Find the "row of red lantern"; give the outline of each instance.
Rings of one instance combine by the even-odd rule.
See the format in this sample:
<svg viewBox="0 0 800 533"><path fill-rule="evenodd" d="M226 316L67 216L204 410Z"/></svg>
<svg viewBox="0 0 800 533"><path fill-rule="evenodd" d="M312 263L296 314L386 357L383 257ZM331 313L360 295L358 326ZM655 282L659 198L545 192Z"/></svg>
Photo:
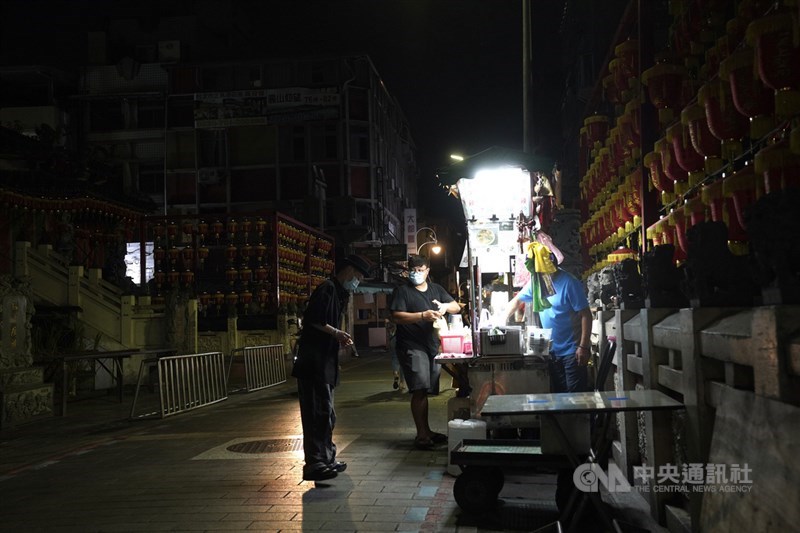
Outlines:
<svg viewBox="0 0 800 533"><path fill-rule="evenodd" d="M630 174L637 166L637 161L641 157L639 116L641 105L639 99L633 99L627 105L624 113L616 119L616 126L608 130L602 147L596 150L596 154L592 163L583 175L580 186L583 197L592 209L604 202L618 181L618 176ZM600 126L609 126L607 117L597 115L589 118L595 126L595 130L600 131L606 129Z"/></svg>
<svg viewBox="0 0 800 533"><path fill-rule="evenodd" d="M262 287L252 293L249 289L243 289L237 292L233 290L226 293L218 291L212 294L204 291L198 295L198 301L201 311L205 315L209 309L213 306L218 314L221 314L225 307L238 307L240 303L244 314L248 314L252 303L256 303L262 312L275 304L276 300L275 296L266 287Z"/></svg>
<svg viewBox="0 0 800 533"><path fill-rule="evenodd" d="M710 128L719 139L734 142L748 135L748 118L752 124L751 137L760 138L774 126L773 111L779 121L800 113L800 69L795 68L800 62L800 45L795 37L800 30L796 13L784 7L770 14L748 22L740 16L730 21L727 34L719 39L709 51L704 69L708 82L697 91L693 87L686 66L663 61L642 72L642 82L647 86L649 99L658 108L661 122L665 125L672 121L674 114L685 107L697 93L700 104L705 106ZM703 102L709 100L718 100L710 106Z"/></svg>
<svg viewBox="0 0 800 533"><path fill-rule="evenodd" d="M232 266L225 270L225 277L230 286L239 281L246 284L255 281L259 283L269 280L272 274L272 269L264 266L259 266L253 270L245 264L238 269Z"/></svg>
<svg viewBox="0 0 800 533"><path fill-rule="evenodd" d="M756 156L754 164L746 166L722 179L702 186L699 192L674 209L666 216L647 229L647 236L654 244L671 243L676 245L677 253L676 259L683 259L688 250L685 232L694 225L702 221L709 220L724 222L728 228L728 236L733 251L740 254L743 250L740 243L748 241L745 215L746 209L765 193L787 188L800 188L800 153L792 153L786 141L765 147Z"/></svg>
<svg viewBox="0 0 800 533"><path fill-rule="evenodd" d="M0 202L5 208L58 213L93 213L99 216L121 221L131 225L135 225L142 214L127 208L115 205L108 202L90 197L70 198L58 198L36 197L11 191L0 189Z"/></svg>
<svg viewBox="0 0 800 533"><path fill-rule="evenodd" d="M582 226L580 231L584 247L593 255L601 249L608 248L623 238L641 224L641 170L638 169L628 175L622 183L609 197L602 206L598 208Z"/></svg>
<svg viewBox="0 0 800 533"><path fill-rule="evenodd" d="M179 233L189 236L196 235L202 240L213 235L214 239L219 239L226 233L229 239L234 239L240 233L246 236L254 229L259 237L262 239L270 224L260 216L254 220L245 217L239 221L233 218L229 218L224 221L217 219L210 223L202 219L197 221L191 220L183 220L180 226L174 220L166 224L158 223L154 224L152 229L154 237L158 240L166 236L170 239L180 238Z"/></svg>

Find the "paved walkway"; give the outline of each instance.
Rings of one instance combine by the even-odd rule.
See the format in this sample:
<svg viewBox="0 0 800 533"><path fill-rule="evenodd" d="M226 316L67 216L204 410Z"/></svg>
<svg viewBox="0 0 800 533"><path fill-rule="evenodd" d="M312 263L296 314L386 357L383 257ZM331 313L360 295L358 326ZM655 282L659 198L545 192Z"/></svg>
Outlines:
<svg viewBox="0 0 800 533"><path fill-rule="evenodd" d="M19 532L282 531L429 531L482 532L532 529L555 518L553 476L510 478L501 496L506 502L499 513L486 517L475 517L460 511L452 496L453 477L446 474L447 446L429 452L412 448L414 433L406 394L393 391L389 357L385 353L364 351L361 358L344 361L341 386L336 391L338 423L333 436L339 448L339 459L348 462L348 470L324 485L302 481L301 426L293 380L272 389L251 393L235 393L223 402L165 419L127 420L132 395L119 405L112 396L70 403L69 414L0 433L0 531ZM431 400L431 419L435 430L446 432L446 402L455 392L449 389Z"/></svg>

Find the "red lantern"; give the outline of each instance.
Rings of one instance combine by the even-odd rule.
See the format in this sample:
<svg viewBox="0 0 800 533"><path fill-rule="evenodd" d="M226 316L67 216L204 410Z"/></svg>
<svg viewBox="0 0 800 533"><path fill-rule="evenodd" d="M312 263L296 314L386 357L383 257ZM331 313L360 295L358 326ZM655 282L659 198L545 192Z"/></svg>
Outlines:
<svg viewBox="0 0 800 533"><path fill-rule="evenodd" d="M234 244L230 244L227 248L226 253L229 262L233 262L236 258L238 254L238 250L237 248Z"/></svg>
<svg viewBox="0 0 800 533"><path fill-rule="evenodd" d="M211 228L212 226L212 231L214 234L215 239L219 239L221 234L224 227L223 223L218 220L216 220L212 223Z"/></svg>
<svg viewBox="0 0 800 533"><path fill-rule="evenodd" d="M225 296L221 291L217 290L213 295L214 303L218 308L222 306L224 304L225 300Z"/></svg>
<svg viewBox="0 0 800 533"><path fill-rule="evenodd" d="M707 121L710 132L722 142L722 157L728 160L734 160L742 151L741 139L745 136L748 128L747 119L737 112L733 102L730 85L726 80L712 79L701 87L698 93L698 102L705 108Z"/></svg>
<svg viewBox="0 0 800 533"><path fill-rule="evenodd" d="M181 281L185 286L189 286L193 283L195 274L194 273L194 272L190 270L187 270L181 273Z"/></svg>
<svg viewBox="0 0 800 533"><path fill-rule="evenodd" d="M166 273L162 271L158 271L154 272L154 277L153 277L155 281L157 286L159 287L164 284L164 283L166 279Z"/></svg>
<svg viewBox="0 0 800 533"><path fill-rule="evenodd" d="M763 175L765 192L767 193L789 188L800 188L800 155L794 154L785 140L781 142L764 148L757 153L755 159L755 173Z"/></svg>
<svg viewBox="0 0 800 533"><path fill-rule="evenodd" d="M255 222L255 225L256 231L260 239L261 238L262 238L266 228L267 224L265 220L260 217L259 216Z"/></svg>
<svg viewBox="0 0 800 533"><path fill-rule="evenodd" d="M178 259L179 258L181 254L181 250L173 245L168 251L169 259L170 257L170 262L173 264L177 263Z"/></svg>
<svg viewBox="0 0 800 533"><path fill-rule="evenodd" d="M227 222L227 231L229 235L229 238L233 239L234 238L238 228L238 224L235 219L229 219Z"/></svg>
<svg viewBox="0 0 800 533"><path fill-rule="evenodd" d="M800 114L800 54L797 38L798 28L797 13L783 8L774 13L751 22L746 31L747 43L755 49L758 73L763 83L775 91L774 100L776 115L781 118L787 118Z"/></svg>
<svg viewBox="0 0 800 533"><path fill-rule="evenodd" d="M237 280L239 276L239 274L237 270L232 266L230 266L226 271L225 275L227 280L230 285L233 285Z"/></svg>
<svg viewBox="0 0 800 533"><path fill-rule="evenodd" d="M239 274L241 281L245 283L249 283L252 279L252 271L249 267L245 267L239 270Z"/></svg>
<svg viewBox="0 0 800 533"><path fill-rule="evenodd" d="M674 153L676 161L680 168L688 173L688 177L690 186L696 185L702 181L704 174L705 158L695 150L691 143L688 127L684 126L681 122L677 122L672 126L667 129L667 140L672 146L672 153Z"/></svg>
<svg viewBox="0 0 800 533"><path fill-rule="evenodd" d="M190 268L193 266L194 256L194 249L190 246L185 246L182 251L182 258L185 268Z"/></svg>
<svg viewBox="0 0 800 533"><path fill-rule="evenodd" d="M211 296L208 292L204 291L198 296L198 298L199 302L202 307L205 308L210 304Z"/></svg>
<svg viewBox="0 0 800 533"><path fill-rule="evenodd" d="M672 143L668 142L664 137L654 143L655 149L659 151L661 155L661 162L665 175L677 183L674 186L676 194L682 194L687 188L683 185L678 185L688 181L688 173L683 169L679 165L673 149Z"/></svg>
<svg viewBox="0 0 800 533"><path fill-rule="evenodd" d="M721 156L721 142L711 132L708 126L705 110L705 108L696 104L691 104L684 108L681 114L681 123L688 128L689 135L693 149L705 157L704 167L706 174L711 174L716 172L722 168L723 164Z"/></svg>
<svg viewBox="0 0 800 533"><path fill-rule="evenodd" d="M167 275L167 279L168 283L172 285L176 285L178 282L180 278L180 273L176 271L173 268Z"/></svg>
<svg viewBox="0 0 800 533"><path fill-rule="evenodd" d="M753 165L747 165L723 180L723 193L726 198L732 198L737 225L742 228L746 228L746 223L744 219L744 211L749 205L753 204L762 193L764 184L760 176L756 175Z"/></svg>
<svg viewBox="0 0 800 533"><path fill-rule="evenodd" d="M198 233L202 238L205 238L208 234L209 228L209 224L204 220L200 220L197 225Z"/></svg>
<svg viewBox="0 0 800 533"><path fill-rule="evenodd" d="M182 230L185 235L191 235L194 231L194 225L192 221L184 221L182 225Z"/></svg>
<svg viewBox="0 0 800 533"><path fill-rule="evenodd" d="M262 281L266 281L268 277L268 270L264 267L263 266L259 266L255 271L256 280L260 282Z"/></svg>
<svg viewBox="0 0 800 533"><path fill-rule="evenodd" d="M177 224L173 221L172 220L167 227L167 234L170 239L172 239L176 236L178 232L178 228Z"/></svg>
<svg viewBox="0 0 800 533"><path fill-rule="evenodd" d="M774 101L772 91L763 85L759 79L754 78L753 73L755 59L753 50L749 48L742 48L735 51L720 64L719 75L729 81L734 105L739 113L750 119L750 138L759 139L767 135L774 127Z"/></svg>
<svg viewBox="0 0 800 533"><path fill-rule="evenodd" d="M607 135L609 128L609 118L603 115L593 115L584 119L584 125L587 129L587 139L591 148L596 145L599 147Z"/></svg>
<svg viewBox="0 0 800 533"><path fill-rule="evenodd" d="M156 263L160 263L164 260L166 256L166 252L164 248L162 247L157 247L159 248L155 248L153 252L154 260Z"/></svg>
<svg viewBox="0 0 800 533"><path fill-rule="evenodd" d="M661 62L656 64L642 73L642 82L646 85L651 103L658 109L660 124L668 124L673 118L675 110L682 109L685 104L684 93L684 85L688 77L686 69L683 65Z"/></svg>

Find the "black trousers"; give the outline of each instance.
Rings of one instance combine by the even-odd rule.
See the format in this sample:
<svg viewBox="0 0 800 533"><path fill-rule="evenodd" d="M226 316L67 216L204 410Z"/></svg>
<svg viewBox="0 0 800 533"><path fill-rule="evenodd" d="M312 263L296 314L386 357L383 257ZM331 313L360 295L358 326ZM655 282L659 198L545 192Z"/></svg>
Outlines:
<svg viewBox="0 0 800 533"><path fill-rule="evenodd" d="M309 379L297 379L299 400L303 433L303 444L305 465L304 472L310 472L331 464L336 460L336 446L332 440L332 433L335 425L336 417L334 406L334 386Z"/></svg>

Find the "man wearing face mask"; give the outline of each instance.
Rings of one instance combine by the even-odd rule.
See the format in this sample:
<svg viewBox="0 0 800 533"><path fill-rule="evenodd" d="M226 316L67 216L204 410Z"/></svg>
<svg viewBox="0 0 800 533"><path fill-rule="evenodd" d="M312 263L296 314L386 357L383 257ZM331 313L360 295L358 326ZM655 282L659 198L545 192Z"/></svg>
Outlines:
<svg viewBox="0 0 800 533"><path fill-rule="evenodd" d="M436 321L447 313L460 313L460 306L443 287L427 280L430 271L427 257L412 255L409 259L409 282L398 287L393 291L391 307L393 321L397 324L396 347L398 358L408 389L411 394L411 412L416 428L415 447L419 449L431 449L436 444L445 443L447 439L446 435L432 431L429 425L428 414L428 394L438 394L440 367L433 361L439 350L439 338L433 326Z"/></svg>
<svg viewBox="0 0 800 533"><path fill-rule="evenodd" d="M334 408L334 390L339 381L339 348L353 344L352 338L347 332L340 330L343 313L347 306L349 295L370 272L370 263L361 256L349 255L344 260L334 276L320 284L313 292L303 315L303 328L300 336L292 374L297 379L303 434L304 457L303 480L319 481L333 478L346 469L347 463L336 461L336 447L331 438L336 419Z"/></svg>

